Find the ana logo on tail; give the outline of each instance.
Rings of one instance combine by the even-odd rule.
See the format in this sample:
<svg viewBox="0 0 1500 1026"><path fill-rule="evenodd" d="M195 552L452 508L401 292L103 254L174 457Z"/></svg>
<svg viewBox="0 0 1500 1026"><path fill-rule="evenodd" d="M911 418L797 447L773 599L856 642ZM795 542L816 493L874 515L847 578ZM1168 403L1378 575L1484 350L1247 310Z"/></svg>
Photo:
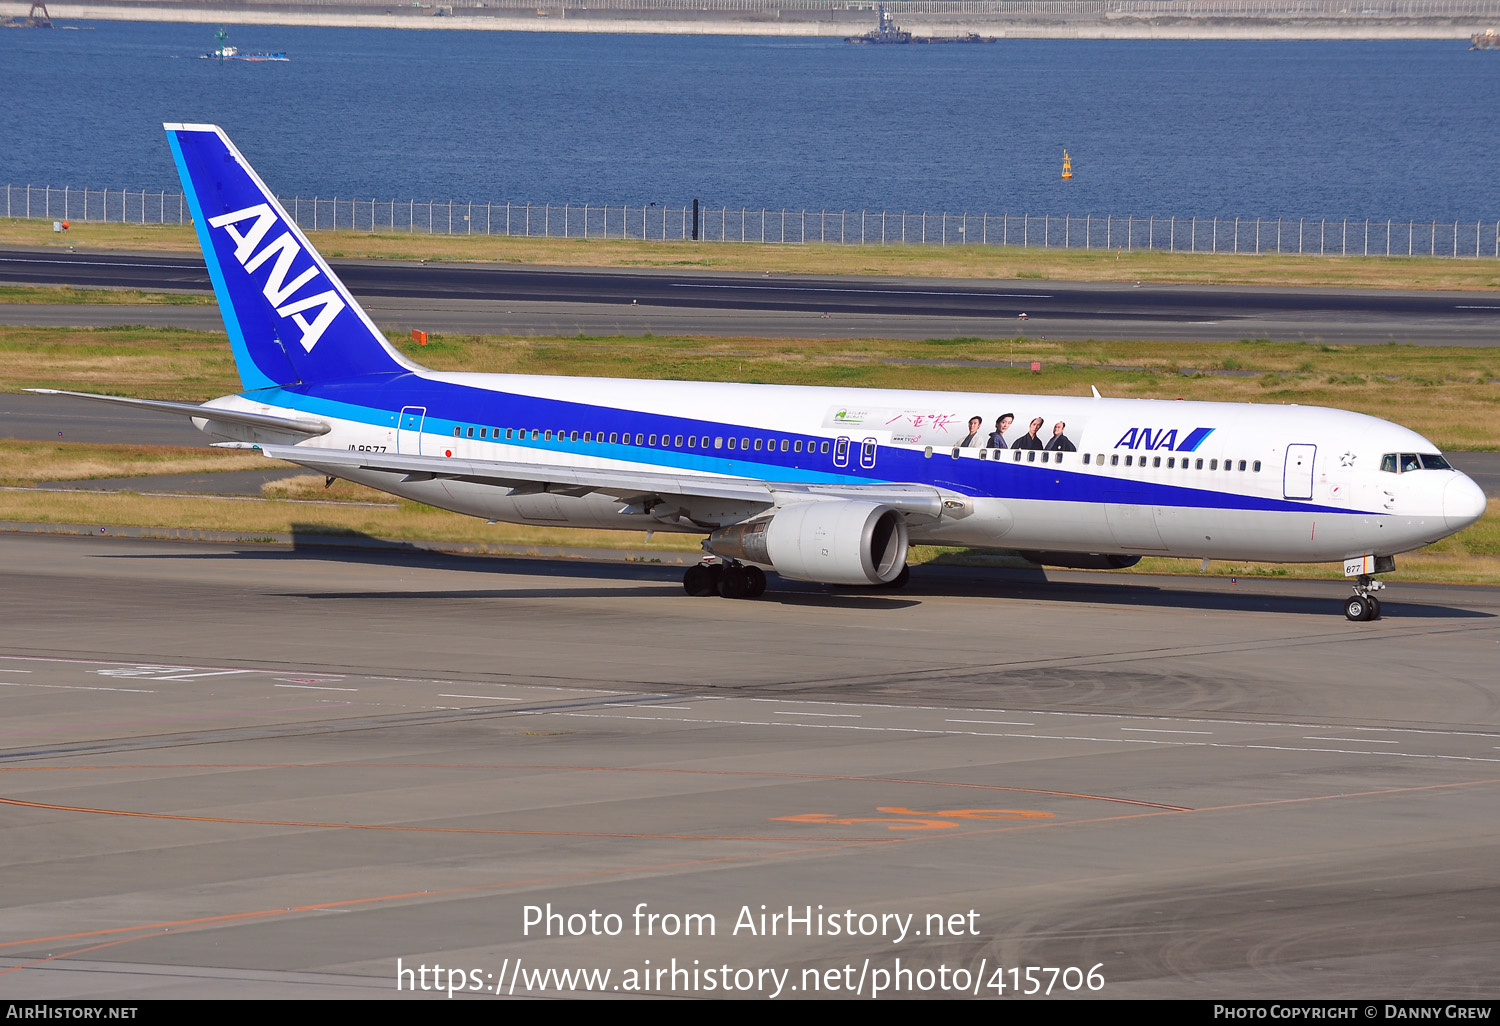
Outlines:
<svg viewBox="0 0 1500 1026"><path fill-rule="evenodd" d="M309 267L288 283L287 277L301 249L290 231L285 231L273 241L261 247L261 243L278 221L269 204L262 203L209 219L210 227L224 230L236 243L235 258L247 272L253 272L275 257L262 289L263 295L281 317L291 317L302 330L301 345L309 353L346 305L333 289L288 302L292 296L319 275L317 265ZM255 221L243 234L236 226L251 219ZM318 311L310 322L303 314L315 307Z"/></svg>

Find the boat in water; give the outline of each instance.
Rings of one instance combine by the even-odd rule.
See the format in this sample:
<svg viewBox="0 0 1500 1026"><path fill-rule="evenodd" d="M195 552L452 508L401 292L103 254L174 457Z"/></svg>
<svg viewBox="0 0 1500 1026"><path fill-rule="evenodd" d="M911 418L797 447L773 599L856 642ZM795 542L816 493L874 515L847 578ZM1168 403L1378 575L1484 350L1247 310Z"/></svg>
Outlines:
<svg viewBox="0 0 1500 1026"><path fill-rule="evenodd" d="M227 44L227 32L222 27L215 35L219 45L216 49L200 56L205 59L255 61L289 61L286 52L270 52L242 53L235 47Z"/></svg>
<svg viewBox="0 0 1500 1026"><path fill-rule="evenodd" d="M882 4L878 6L879 16L879 23L876 30L859 36L846 37L846 42L853 44L869 44L882 45L907 44L986 43L992 43L997 41L992 37L983 37L975 33L970 33L960 36L942 36L938 37L916 36L896 25L893 16Z"/></svg>

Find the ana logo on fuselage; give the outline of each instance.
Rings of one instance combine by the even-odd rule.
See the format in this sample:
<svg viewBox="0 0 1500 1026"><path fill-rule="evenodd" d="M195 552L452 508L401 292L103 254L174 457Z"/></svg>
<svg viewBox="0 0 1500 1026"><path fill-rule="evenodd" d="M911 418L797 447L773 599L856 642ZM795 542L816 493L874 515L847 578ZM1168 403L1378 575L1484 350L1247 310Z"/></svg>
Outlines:
<svg viewBox="0 0 1500 1026"><path fill-rule="evenodd" d="M262 204L220 215L209 220L210 227L223 229L235 242L235 258L247 272L253 272L275 257L261 292L279 316L292 318L302 331L301 344L309 353L346 304L333 289L291 301L292 296L319 275L317 265L310 267L288 282L287 278L301 249L290 231L286 231L262 248L261 243L277 223L277 218L268 204ZM248 231L241 233L236 226L249 219L255 219ZM318 312L310 322L303 314L316 308Z"/></svg>
<svg viewBox="0 0 1500 1026"><path fill-rule="evenodd" d="M1195 451L1214 429L1198 427L1186 434L1179 442L1177 429L1155 429L1147 427L1129 429L1117 442L1114 448L1120 448L1190 452Z"/></svg>

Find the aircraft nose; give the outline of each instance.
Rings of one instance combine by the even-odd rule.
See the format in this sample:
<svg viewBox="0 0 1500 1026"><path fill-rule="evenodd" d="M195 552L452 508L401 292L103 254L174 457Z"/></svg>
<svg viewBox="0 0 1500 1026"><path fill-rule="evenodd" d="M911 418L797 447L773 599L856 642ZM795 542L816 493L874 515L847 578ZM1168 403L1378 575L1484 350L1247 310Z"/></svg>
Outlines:
<svg viewBox="0 0 1500 1026"><path fill-rule="evenodd" d="M1442 506L1445 522L1450 531L1457 531L1467 527L1480 519L1486 511L1487 500L1483 490L1471 479L1460 472L1445 487Z"/></svg>

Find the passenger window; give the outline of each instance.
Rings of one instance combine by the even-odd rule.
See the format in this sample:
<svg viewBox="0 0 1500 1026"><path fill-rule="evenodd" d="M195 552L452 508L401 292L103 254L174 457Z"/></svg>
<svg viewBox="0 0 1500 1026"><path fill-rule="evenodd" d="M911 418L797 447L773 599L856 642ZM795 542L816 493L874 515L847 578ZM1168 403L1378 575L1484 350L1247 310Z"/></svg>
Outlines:
<svg viewBox="0 0 1500 1026"><path fill-rule="evenodd" d="M1253 466L1253 472L1259 473L1261 469L1261 461L1254 461Z"/></svg>
<svg viewBox="0 0 1500 1026"><path fill-rule="evenodd" d="M654 447L657 443L657 435L653 433L648 436L648 445Z"/></svg>
<svg viewBox="0 0 1500 1026"><path fill-rule="evenodd" d="M544 441L552 441L552 433L549 429L544 432Z"/></svg>
<svg viewBox="0 0 1500 1026"><path fill-rule="evenodd" d="M1242 472L1246 471L1247 464L1245 460L1240 460L1238 466L1239 471Z"/></svg>
<svg viewBox="0 0 1500 1026"><path fill-rule="evenodd" d="M762 450L763 444L763 440L758 437L754 441L754 450L758 452Z"/></svg>
<svg viewBox="0 0 1500 1026"><path fill-rule="evenodd" d="M453 434L454 434L454 437L461 437L461 429L459 426L455 426Z"/></svg>
<svg viewBox="0 0 1500 1026"><path fill-rule="evenodd" d="M828 454L830 450L830 444L827 440L823 440L820 444L820 454Z"/></svg>
<svg viewBox="0 0 1500 1026"><path fill-rule="evenodd" d="M487 437L487 428L481 427L480 430L480 438L483 439Z"/></svg>
<svg viewBox="0 0 1500 1026"><path fill-rule="evenodd" d="M801 439L797 439L794 444L794 452L798 453L802 453L802 447L803 443Z"/></svg>
<svg viewBox="0 0 1500 1026"><path fill-rule="evenodd" d="M1213 458L1210 462L1209 470L1218 470L1218 460Z"/></svg>
<svg viewBox="0 0 1500 1026"><path fill-rule="evenodd" d="M1036 458L1036 450L1027 450L1027 462L1030 463L1035 462Z"/></svg>
<svg viewBox="0 0 1500 1026"><path fill-rule="evenodd" d="M723 447L723 436L716 436L714 439L714 448L719 449ZM730 441L733 442L732 438Z"/></svg>
<svg viewBox="0 0 1500 1026"><path fill-rule="evenodd" d="M675 436L674 443L676 447L681 448L683 445L684 437L679 435Z"/></svg>
<svg viewBox="0 0 1500 1026"><path fill-rule="evenodd" d="M641 433L636 433L634 443L636 446L640 446L644 444L644 435Z"/></svg>
<svg viewBox="0 0 1500 1026"><path fill-rule="evenodd" d="M1064 452L1058 451L1053 454L1054 462L1059 464L1063 462Z"/></svg>
<svg viewBox="0 0 1500 1026"><path fill-rule="evenodd" d="M780 451L785 452L789 452L789 441L786 439L782 439L780 442Z"/></svg>
<svg viewBox="0 0 1500 1026"><path fill-rule="evenodd" d="M1198 458L1195 462L1195 469L1202 470L1204 462L1202 458Z"/></svg>
<svg viewBox="0 0 1500 1026"><path fill-rule="evenodd" d="M1112 454L1110 460L1111 466L1118 466L1120 458L1118 454Z"/></svg>
<svg viewBox="0 0 1500 1026"><path fill-rule="evenodd" d="M506 429L505 438L508 440L512 439L514 429Z"/></svg>
<svg viewBox="0 0 1500 1026"><path fill-rule="evenodd" d="M960 448L956 446L951 449L951 457L954 459L958 459L960 455Z"/></svg>
<svg viewBox="0 0 1500 1026"><path fill-rule="evenodd" d="M933 451L932 446L927 446L924 450L924 458L931 458Z"/></svg>
<svg viewBox="0 0 1500 1026"><path fill-rule="evenodd" d="M1083 457L1083 462L1086 466L1090 464L1090 460L1091 454L1085 453Z"/></svg>
<svg viewBox="0 0 1500 1026"><path fill-rule="evenodd" d="M735 443L740 440L736 438L731 438L729 441L729 446L732 450L735 446Z"/></svg>
<svg viewBox="0 0 1500 1026"><path fill-rule="evenodd" d="M535 441L540 439L541 434L540 429L532 429L531 434L531 440Z"/></svg>
<svg viewBox="0 0 1500 1026"><path fill-rule="evenodd" d="M1157 468L1161 467L1162 462L1161 457L1153 457L1153 461L1152 464L1153 468Z"/></svg>
<svg viewBox="0 0 1500 1026"><path fill-rule="evenodd" d="M1175 457L1169 457L1167 461L1167 469L1175 469Z"/></svg>
<svg viewBox="0 0 1500 1026"><path fill-rule="evenodd" d="M740 441L741 443L741 449L746 450L750 450L750 439L747 437L741 437Z"/></svg>
<svg viewBox="0 0 1500 1026"><path fill-rule="evenodd" d="M1132 464L1133 459L1132 455L1127 454L1125 457L1125 466L1129 467L1133 465Z"/></svg>
<svg viewBox="0 0 1500 1026"><path fill-rule="evenodd" d="M1016 462L1020 462L1023 457L1023 452L1019 449L1014 449L1013 452L1013 460Z"/></svg>
<svg viewBox="0 0 1500 1026"><path fill-rule="evenodd" d="M611 432L609 436L609 440L610 444L618 444L618 432Z"/></svg>
<svg viewBox="0 0 1500 1026"><path fill-rule="evenodd" d="M687 438L687 448L692 449L697 447L697 436L689 435Z"/></svg>
<svg viewBox="0 0 1500 1026"><path fill-rule="evenodd" d="M575 430L571 432L569 440L573 442L579 441L579 432Z"/></svg>
<svg viewBox="0 0 1500 1026"><path fill-rule="evenodd" d="M989 450L985 449L981 449L979 453L979 458L982 460L988 460Z"/></svg>

